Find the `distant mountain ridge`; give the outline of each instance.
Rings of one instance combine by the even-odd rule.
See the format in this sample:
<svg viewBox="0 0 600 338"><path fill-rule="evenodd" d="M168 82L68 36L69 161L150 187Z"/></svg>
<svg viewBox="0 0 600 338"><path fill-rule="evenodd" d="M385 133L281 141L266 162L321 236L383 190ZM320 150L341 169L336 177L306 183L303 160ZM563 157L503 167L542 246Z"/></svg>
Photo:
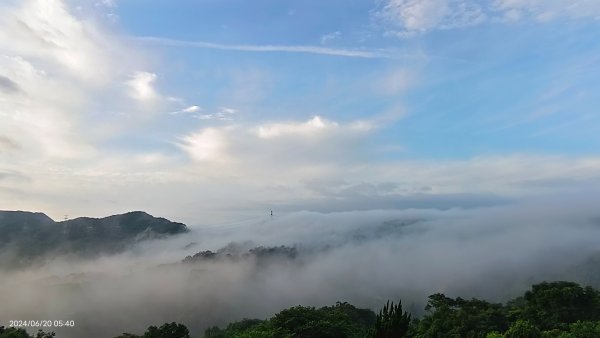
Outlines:
<svg viewBox="0 0 600 338"><path fill-rule="evenodd" d="M164 218L156 217L141 211L136 211L100 218L81 217L63 221L56 222L43 213L22 211L0 211L0 254L8 252L14 253L8 258L0 256L0 266L13 261L27 261L50 253L61 254L75 254L89 256L97 254L118 252L124 250L127 246L139 241L152 238L159 238L184 233L189 231L185 224L171 221Z"/></svg>

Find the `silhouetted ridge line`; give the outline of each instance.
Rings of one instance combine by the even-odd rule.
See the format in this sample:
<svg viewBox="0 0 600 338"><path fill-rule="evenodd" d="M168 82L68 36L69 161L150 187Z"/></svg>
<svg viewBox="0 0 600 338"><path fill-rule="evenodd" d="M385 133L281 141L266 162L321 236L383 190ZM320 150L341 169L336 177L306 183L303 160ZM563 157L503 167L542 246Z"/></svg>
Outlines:
<svg viewBox="0 0 600 338"><path fill-rule="evenodd" d="M46 258L60 254L75 254L79 256L89 257L101 254L120 252L133 243L149 239L162 238L190 231L185 224L171 221L164 218L156 217L141 211L136 211L100 218L82 217L56 222L43 213L22 211L0 211L0 249L4 254L0 256L0 266L20 265L42 257Z"/></svg>

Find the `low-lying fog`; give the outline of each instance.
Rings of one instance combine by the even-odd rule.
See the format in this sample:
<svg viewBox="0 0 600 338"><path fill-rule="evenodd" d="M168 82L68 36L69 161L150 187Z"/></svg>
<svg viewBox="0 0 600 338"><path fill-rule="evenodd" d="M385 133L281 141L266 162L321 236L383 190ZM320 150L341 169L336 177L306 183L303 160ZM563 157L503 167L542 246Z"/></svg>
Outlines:
<svg viewBox="0 0 600 338"><path fill-rule="evenodd" d="M147 326L173 321L184 323L198 336L209 325L222 325L245 317L266 318L284 308L298 304L320 306L342 301L376 310L388 299L401 299L407 308L416 314L422 313L428 294L443 292L451 296L480 297L495 301L504 301L521 293L533 283L545 280L565 279L600 286L597 269L600 258L600 209L595 205L596 195L531 200L500 206L471 209L430 210L422 209L325 213L300 212L253 218L207 227L192 227L192 232L175 238L142 243L121 254L84 261L60 259L25 269L0 271L0 317L6 326L11 319L48 319L75 320L76 328L55 329L60 337L112 337L123 332L142 333ZM200 259L192 263L180 263L185 257L206 250L215 251L233 242L238 244L229 246L242 253L259 246L271 247L285 245L296 249L296 256L276 255L264 259L254 255L240 255L232 258Z"/></svg>

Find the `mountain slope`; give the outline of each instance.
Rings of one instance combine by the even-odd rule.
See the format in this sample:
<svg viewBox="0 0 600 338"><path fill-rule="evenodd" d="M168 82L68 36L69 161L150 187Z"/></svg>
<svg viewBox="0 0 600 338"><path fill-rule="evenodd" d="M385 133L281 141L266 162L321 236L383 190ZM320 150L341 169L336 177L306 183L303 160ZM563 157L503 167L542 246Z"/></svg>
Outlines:
<svg viewBox="0 0 600 338"><path fill-rule="evenodd" d="M187 232L188 228L184 224L170 221L164 218L158 218L141 211L137 211L100 218L82 217L59 222L54 221L43 213L39 213L20 211L0 211L0 266L12 263L23 263L47 254L73 254L91 256L103 253L110 253L119 252L135 242L151 238L158 238Z"/></svg>

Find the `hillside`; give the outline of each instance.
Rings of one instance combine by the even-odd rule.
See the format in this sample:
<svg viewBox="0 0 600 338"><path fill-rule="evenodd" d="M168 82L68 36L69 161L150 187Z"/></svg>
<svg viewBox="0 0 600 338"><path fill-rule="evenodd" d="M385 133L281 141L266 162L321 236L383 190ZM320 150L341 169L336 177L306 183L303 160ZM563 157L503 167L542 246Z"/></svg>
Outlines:
<svg viewBox="0 0 600 338"><path fill-rule="evenodd" d="M0 211L0 254L0 266L26 263L44 255L53 254L76 254L86 256L91 256L102 253L111 253L121 251L134 242L152 238L158 238L188 232L186 225L153 216L141 211L137 211L100 218L82 217L64 221L56 222L43 213L19 211Z"/></svg>

